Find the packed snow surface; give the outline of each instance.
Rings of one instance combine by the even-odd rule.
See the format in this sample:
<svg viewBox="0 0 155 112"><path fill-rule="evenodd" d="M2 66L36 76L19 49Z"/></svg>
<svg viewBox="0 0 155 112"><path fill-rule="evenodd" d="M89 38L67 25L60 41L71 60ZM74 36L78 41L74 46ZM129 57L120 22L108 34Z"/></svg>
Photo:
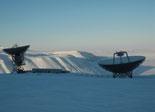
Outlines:
<svg viewBox="0 0 155 112"><path fill-rule="evenodd" d="M154 88L155 82L155 76L138 76L132 79L126 78L122 78L114 79L110 77L102 77L90 76L86 77L79 74L58 74L26 74L20 75L15 74L11 75L0 75L0 112L155 112L155 86Z"/></svg>

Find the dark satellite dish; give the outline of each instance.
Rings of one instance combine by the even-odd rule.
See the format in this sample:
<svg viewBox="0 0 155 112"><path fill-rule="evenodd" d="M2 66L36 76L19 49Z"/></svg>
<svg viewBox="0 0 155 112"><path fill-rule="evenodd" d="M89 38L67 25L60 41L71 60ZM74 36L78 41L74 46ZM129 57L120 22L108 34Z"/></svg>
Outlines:
<svg viewBox="0 0 155 112"><path fill-rule="evenodd" d="M104 61L99 63L100 66L106 70L112 72L113 74L113 76L114 78L118 76L120 77L121 76L127 76L131 78L132 78L133 72L133 70L137 68L145 59L145 57L143 56L128 56L128 53L124 51L119 51L121 52L117 52L113 54L113 59L104 60Z"/></svg>
<svg viewBox="0 0 155 112"><path fill-rule="evenodd" d="M24 68L21 66L24 65L24 54L30 46L29 45L23 46L18 47L17 45L11 48L9 48L3 49L4 52L8 54L12 57L12 60L15 66L15 69L17 73L23 73L24 72Z"/></svg>

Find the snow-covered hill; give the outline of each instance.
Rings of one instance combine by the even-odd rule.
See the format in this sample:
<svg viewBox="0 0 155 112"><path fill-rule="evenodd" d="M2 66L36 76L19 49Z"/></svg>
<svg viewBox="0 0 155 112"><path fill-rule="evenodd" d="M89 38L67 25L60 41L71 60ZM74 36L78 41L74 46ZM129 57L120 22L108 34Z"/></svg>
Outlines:
<svg viewBox="0 0 155 112"><path fill-rule="evenodd" d="M25 60L26 65L24 66L25 70L30 70L33 68L46 68L61 69L69 71L73 73L87 74L98 75L108 75L112 73L110 73L102 69L98 64L99 61L108 58L108 57L95 56L94 54L86 52L74 51L68 51L56 52L48 53L44 52L28 51L25 56L26 57ZM135 70L135 75L148 75L155 74L155 57L151 55L152 56L148 55L147 54L145 63ZM0 54L0 73L11 73L13 69L13 65L9 56L1 51Z"/></svg>

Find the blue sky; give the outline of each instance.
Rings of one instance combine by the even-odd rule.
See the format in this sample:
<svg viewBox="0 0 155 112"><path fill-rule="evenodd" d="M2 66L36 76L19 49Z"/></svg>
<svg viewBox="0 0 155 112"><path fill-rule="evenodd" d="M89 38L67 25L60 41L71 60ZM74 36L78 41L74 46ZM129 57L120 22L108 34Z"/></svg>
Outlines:
<svg viewBox="0 0 155 112"><path fill-rule="evenodd" d="M153 0L0 0L0 46L10 46L16 43L21 44L30 44L33 49L40 50L97 50L106 48L109 49L118 49L122 48L129 49L155 49L155 1Z"/></svg>

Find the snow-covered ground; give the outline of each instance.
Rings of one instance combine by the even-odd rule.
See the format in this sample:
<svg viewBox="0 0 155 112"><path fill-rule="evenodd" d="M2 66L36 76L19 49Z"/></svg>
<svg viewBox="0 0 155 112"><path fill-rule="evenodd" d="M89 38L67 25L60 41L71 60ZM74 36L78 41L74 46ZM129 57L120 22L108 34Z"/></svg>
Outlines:
<svg viewBox="0 0 155 112"><path fill-rule="evenodd" d="M113 79L111 73L104 70L97 63L110 57L96 56L93 54L86 52L73 51L63 52L55 52L51 53L35 52L30 51L26 53L25 68L26 70L30 70L33 68L50 68L67 70L71 72L66 74L35 74L31 73L21 74L5 74L7 73L11 73L13 69L13 65L9 56L2 52L0 52L0 112L155 112L155 107L154 109L155 101L155 56L151 54L143 55L146 56L146 61L139 68L134 71L134 75L138 75L131 79L127 78L123 78Z"/></svg>
<svg viewBox="0 0 155 112"><path fill-rule="evenodd" d="M73 75L74 74L65 74L67 75L61 74L57 75L53 74L29 74L17 75L0 75L0 112L155 112L155 86L154 88L155 82L155 76L148 77L144 76L136 77L132 79L126 78L122 78L114 79L110 77L109 78L105 77L106 78L98 77L87 77L81 76L77 74Z"/></svg>
<svg viewBox="0 0 155 112"><path fill-rule="evenodd" d="M26 65L24 66L25 70L30 70L33 68L46 68L61 69L69 71L72 73L88 74L95 75L111 75L111 73L106 71L99 66L98 64L99 62L108 58L107 56L105 57L103 53L103 56L97 56L94 54L86 52L74 51L70 51L54 52L50 53L33 51L29 51L26 53L26 57L25 61ZM143 65L142 65L137 69L133 72L136 73L133 75L150 75L155 74L155 55L153 54L146 54L143 56L146 56L146 60ZM13 69L13 65L11 61L11 58L6 54L2 52L0 52L0 73L11 73Z"/></svg>

